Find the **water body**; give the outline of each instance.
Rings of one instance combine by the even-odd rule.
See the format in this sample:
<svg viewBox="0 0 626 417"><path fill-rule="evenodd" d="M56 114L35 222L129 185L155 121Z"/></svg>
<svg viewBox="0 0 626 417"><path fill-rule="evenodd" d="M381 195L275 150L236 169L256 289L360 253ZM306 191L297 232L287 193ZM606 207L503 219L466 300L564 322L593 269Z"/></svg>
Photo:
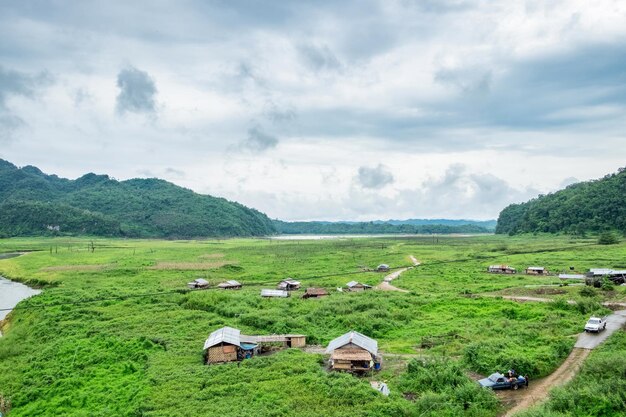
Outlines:
<svg viewBox="0 0 626 417"><path fill-rule="evenodd" d="M279 235L270 237L270 239L281 240L312 240L335 239L346 239L369 238L397 238L420 237L462 237L483 236L488 234L449 234L443 235L421 234L340 234L334 235L292 234L290 235Z"/></svg>
<svg viewBox="0 0 626 417"><path fill-rule="evenodd" d="M20 283L11 281L5 278L0 276L0 320L3 320L19 302L34 295L39 294L41 290L34 289ZM4 259L20 256L22 254L16 253L10 254L0 254L0 262Z"/></svg>

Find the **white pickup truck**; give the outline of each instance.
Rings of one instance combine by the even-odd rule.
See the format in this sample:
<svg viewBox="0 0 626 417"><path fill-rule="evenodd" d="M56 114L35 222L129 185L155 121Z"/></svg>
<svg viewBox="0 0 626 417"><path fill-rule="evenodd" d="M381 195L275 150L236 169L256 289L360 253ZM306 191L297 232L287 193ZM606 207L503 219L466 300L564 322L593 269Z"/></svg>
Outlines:
<svg viewBox="0 0 626 417"><path fill-rule="evenodd" d="M585 332L599 332L606 329L606 317L591 317L586 324L584 328Z"/></svg>

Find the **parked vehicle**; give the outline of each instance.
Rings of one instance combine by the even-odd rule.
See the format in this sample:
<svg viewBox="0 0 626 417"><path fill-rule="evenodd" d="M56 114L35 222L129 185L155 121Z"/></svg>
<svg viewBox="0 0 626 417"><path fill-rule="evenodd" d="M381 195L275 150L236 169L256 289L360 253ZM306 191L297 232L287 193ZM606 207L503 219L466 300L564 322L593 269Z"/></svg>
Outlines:
<svg viewBox="0 0 626 417"><path fill-rule="evenodd" d="M596 332L596 333L606 329L606 317L591 317L586 324L584 328L585 332Z"/></svg>
<svg viewBox="0 0 626 417"><path fill-rule="evenodd" d="M510 377L504 375L496 372L488 377L480 380L478 382L482 387L486 388L490 388L494 390L499 389L511 389L516 390L522 386L528 386L528 378L520 375L514 375Z"/></svg>

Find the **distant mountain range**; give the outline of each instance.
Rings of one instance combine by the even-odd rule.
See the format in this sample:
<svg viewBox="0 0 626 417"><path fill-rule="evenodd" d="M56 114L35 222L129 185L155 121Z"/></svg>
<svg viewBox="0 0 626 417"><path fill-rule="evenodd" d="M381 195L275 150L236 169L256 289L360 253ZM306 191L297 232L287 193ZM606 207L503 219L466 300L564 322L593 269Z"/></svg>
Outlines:
<svg viewBox="0 0 626 417"><path fill-rule="evenodd" d="M427 219L392 220L368 222L286 222L270 219L263 213L235 202L197 193L160 179L136 179L118 181L107 176L89 173L75 180L66 179L44 173L34 166L19 167L0 158L0 237L52 235L84 235L150 238L174 238L264 236L276 234L311 234L486 233L494 230L495 221Z"/></svg>
<svg viewBox="0 0 626 417"><path fill-rule="evenodd" d="M237 203L206 195L202 195L160 179L133 179L125 181L117 181L105 175L87 174L75 180L62 179L55 175L46 175L33 165L20 168L0 158L0 236L8 236L54 234L79 234L111 236L172 238L255 236L271 235L276 232L271 221L265 214Z"/></svg>
<svg viewBox="0 0 626 417"><path fill-rule="evenodd" d="M433 220L427 219L410 219L405 221L398 220L363 222L326 222L322 221L300 222L285 222L274 219L274 226L279 233L284 234L433 234L476 233L493 233L495 226L495 220L488 221L455 220L437 219Z"/></svg>
<svg viewBox="0 0 626 417"><path fill-rule="evenodd" d="M622 168L618 172L593 181L583 182L571 185L564 189L548 195L541 195L525 203L519 204L513 204L507 207L500 213L495 233L504 233L513 234L535 232L546 232L553 233L560 232L580 234L586 232L597 232L611 229L626 232L626 168Z"/></svg>

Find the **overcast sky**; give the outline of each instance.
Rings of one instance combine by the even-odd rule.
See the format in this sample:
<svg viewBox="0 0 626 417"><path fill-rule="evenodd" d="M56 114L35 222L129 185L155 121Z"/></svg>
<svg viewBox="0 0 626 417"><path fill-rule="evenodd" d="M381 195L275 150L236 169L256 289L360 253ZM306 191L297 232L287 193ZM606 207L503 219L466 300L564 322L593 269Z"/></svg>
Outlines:
<svg viewBox="0 0 626 417"><path fill-rule="evenodd" d="M34 165L48 173L74 178L91 171L122 179L156 176L205 194L220 196L257 208L272 217L287 220L356 220L420 218L495 218L503 206L556 190L575 181L597 178L626 165L626 2L620 0L540 1L437 0L325 1L28 1L0 0L0 157L21 166Z"/></svg>

